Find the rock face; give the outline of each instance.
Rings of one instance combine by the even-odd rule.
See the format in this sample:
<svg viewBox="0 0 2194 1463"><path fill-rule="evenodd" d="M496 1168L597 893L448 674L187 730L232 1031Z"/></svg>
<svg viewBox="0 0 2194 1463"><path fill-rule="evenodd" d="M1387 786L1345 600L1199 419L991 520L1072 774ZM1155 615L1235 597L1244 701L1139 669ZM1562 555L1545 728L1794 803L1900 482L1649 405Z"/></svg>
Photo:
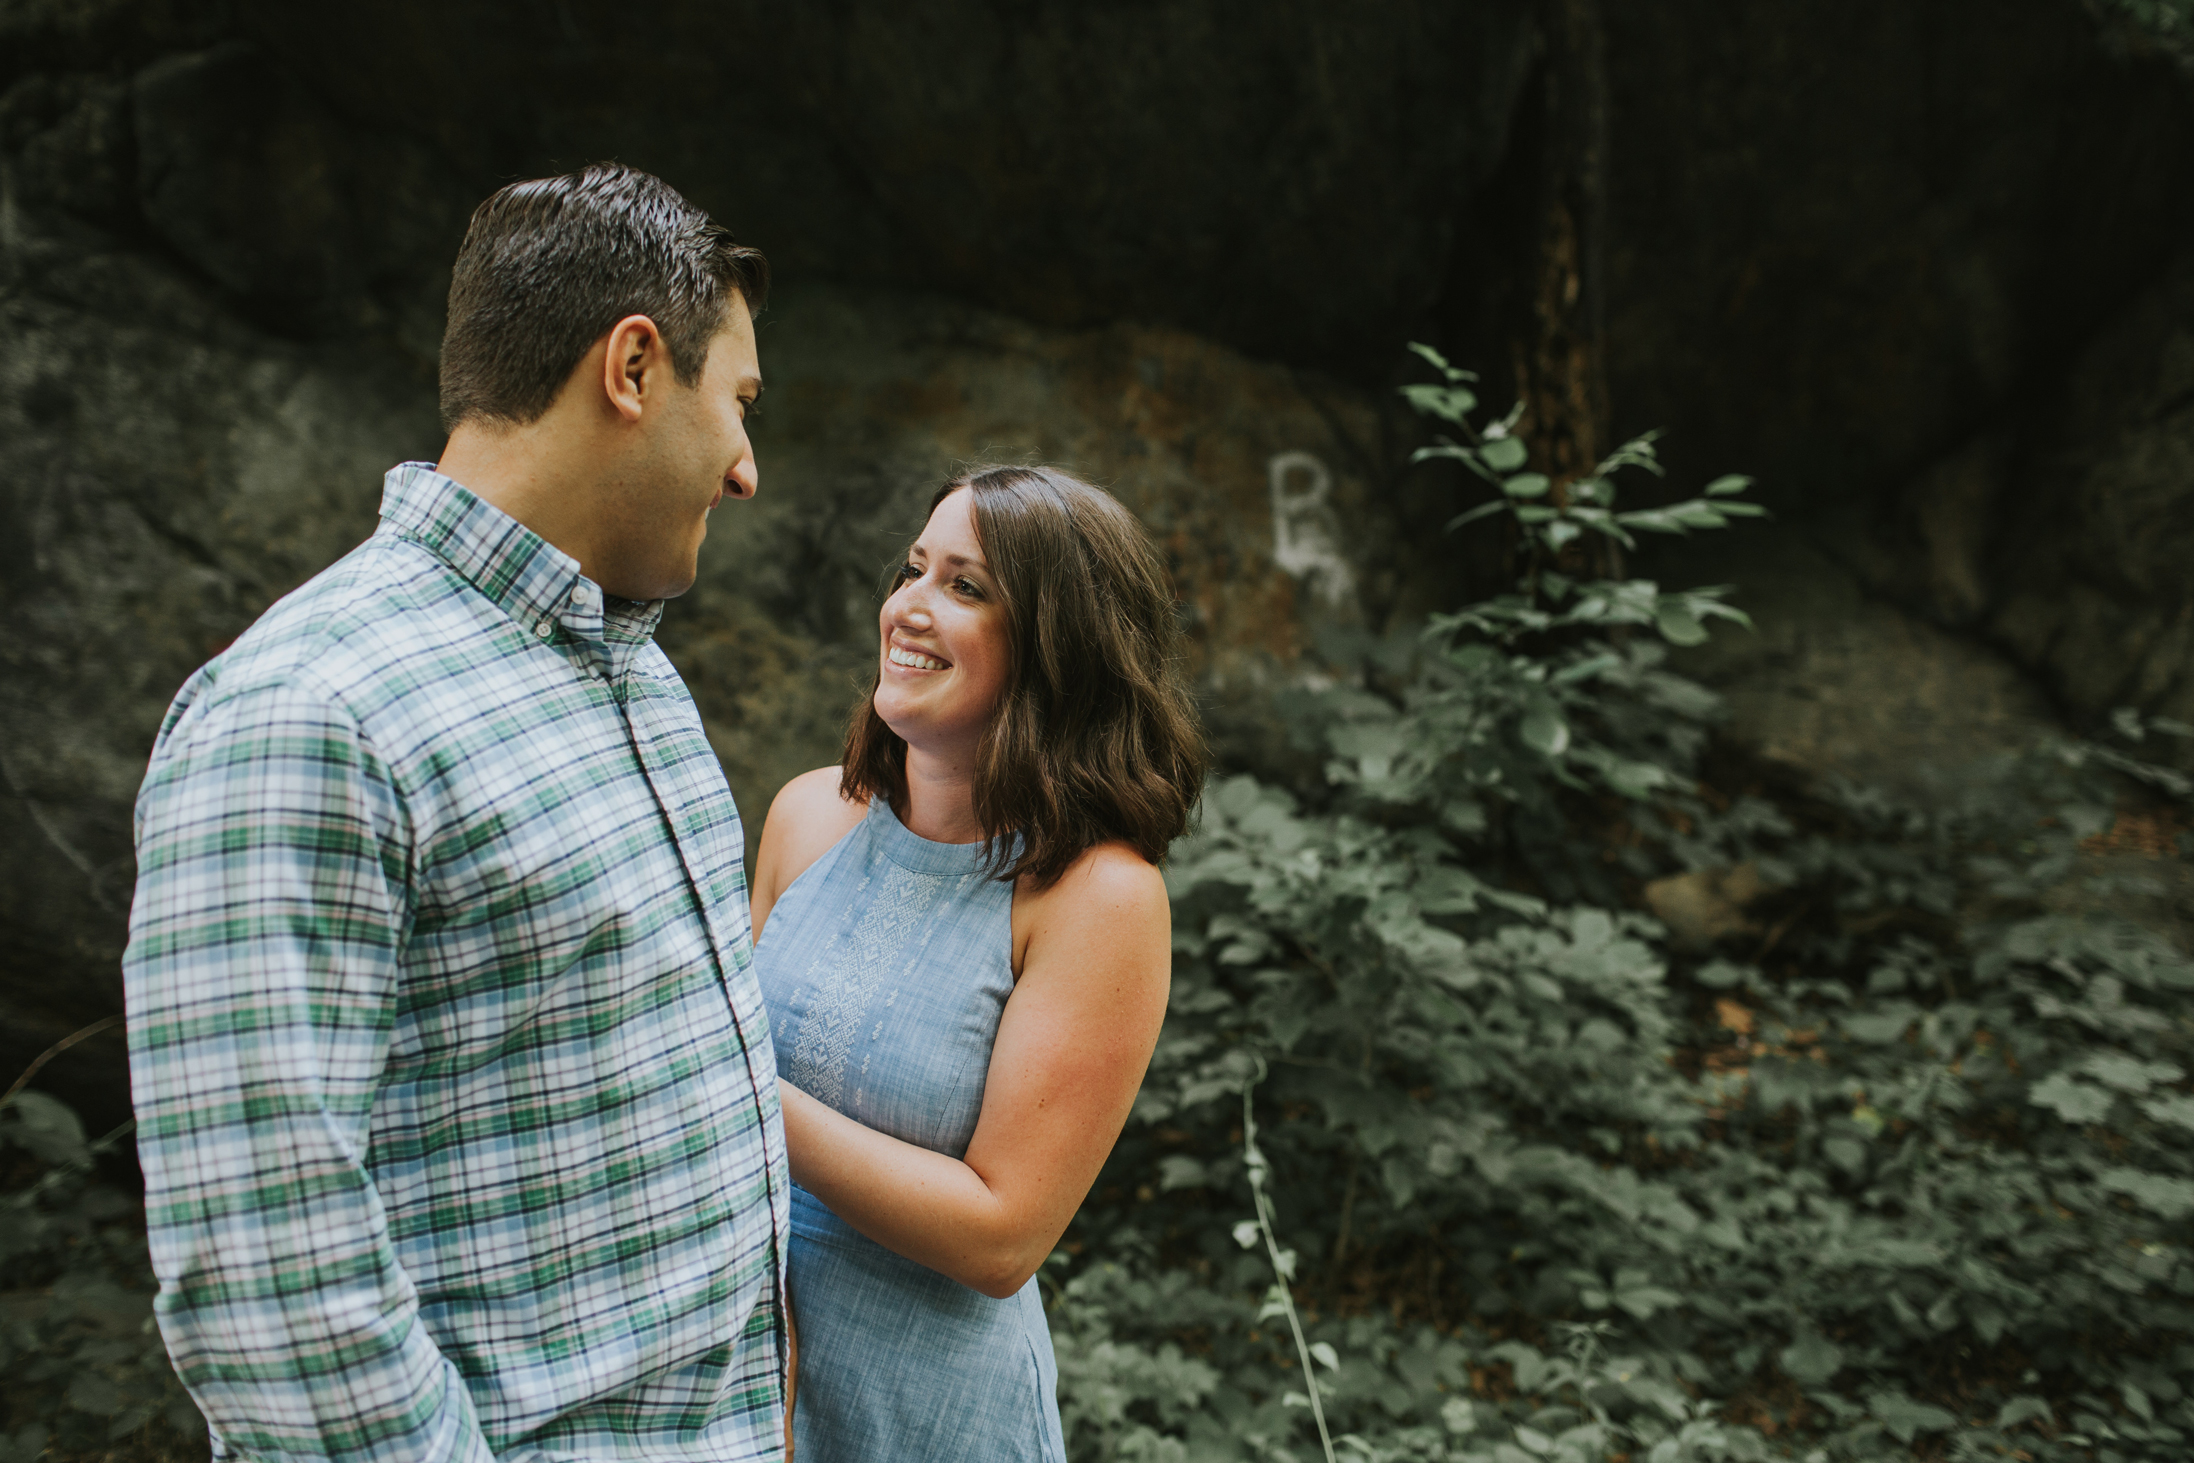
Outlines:
<svg viewBox="0 0 2194 1463"><path fill-rule="evenodd" d="M2062 701L2093 717L2124 705L2194 724L2194 255L2189 255L2097 338L2078 358L2058 400L2008 462L1995 458L1998 479L2010 483L1980 598L1988 610L1987 629L2024 661L2037 667Z"/></svg>
<svg viewBox="0 0 2194 1463"><path fill-rule="evenodd" d="M1415 336L1501 377L1514 345L1494 325L1536 286L1515 246L1548 133L1579 103L1548 80L1545 0L1409 0L1371 10L1234 0L782 5L520 0L303 6L244 0L18 0L0 5L0 593L16 625L0 664L0 1080L55 1037L113 1009L129 873L129 804L162 707L188 671L370 528L382 469L437 450L433 374L448 267L470 208L501 180L613 155L663 173L771 254L785 287L764 326L763 496L722 512L700 583L664 626L751 818L786 774L828 760L872 652L875 579L955 465L1040 456L1108 483L1158 531L1181 582L1217 741L1238 762L1286 755L1265 708L1327 630L1371 632L1490 584L1440 531L1463 488L1405 465L1413 428L1385 397ZM1755 14L1693 0L1643 7L1563 0L1604 34L1607 113L1602 298L1617 428L1663 425L1678 488L1723 469L1758 473L1781 526L1732 534L1678 577L1738 580L1763 628L1693 662L1731 696L1741 737L1800 771L1904 774L2126 702L2190 718L2193 266L2164 270L2194 202L2194 112L2180 71L2102 43L2076 0L1800 0ZM119 1043L101 1037L55 1066L51 1083L104 1115L119 1101Z"/></svg>
<svg viewBox="0 0 2194 1463"><path fill-rule="evenodd" d="M2093 726L2121 707L2194 723L2194 472L2194 256L2184 256L2034 391L1920 474L1899 497L1873 506L1871 521L1837 538L1838 553L1870 587L1937 625L1976 633L2033 673L2051 700L2077 722ZM2174 760L2194 763L2194 745L2181 745Z"/></svg>
<svg viewBox="0 0 2194 1463"><path fill-rule="evenodd" d="M1438 289L1454 225L1453 209L1498 163L1531 57L1531 0L1402 0L1377 16L1307 0L1168 0L1164 3L1039 4L1008 13L979 0L893 5L841 0L792 7L746 0L648 7L513 0L457 7L407 0L346 7L245 1L244 23L350 118L428 138L480 178L543 171L608 154L661 173L770 249L788 276L827 275L925 292L956 294L1048 324L1084 325L1124 318L1165 320L1255 352L1318 366L1386 361Z"/></svg>
<svg viewBox="0 0 2194 1463"><path fill-rule="evenodd" d="M1850 568L1797 533L1771 526L1747 526L1728 535L1745 558L1740 601L1758 628L1752 632L1722 629L1702 647L1678 653L1675 665L1725 696L1733 740L1797 780L1840 778L1884 787L1914 801L1955 795L1968 775L2063 730L2051 704L2011 658L1874 595Z"/></svg>
<svg viewBox="0 0 2194 1463"><path fill-rule="evenodd" d="M1702 0L1606 7L1611 91L1608 319L1611 389L1622 431L1667 428L1666 453L1679 470L1754 472L1781 515L1901 500L1908 484L2028 392L2165 265L2194 207L2194 115L2185 79L2166 59L2109 55L2077 3L1802 4L1735 8Z"/></svg>
<svg viewBox="0 0 2194 1463"><path fill-rule="evenodd" d="M0 311L0 577L14 630L0 650L0 760L8 835L0 844L0 996L7 1004L0 1063L11 1075L52 1040L119 1007L119 960L133 875L129 816L153 734L182 677L225 645L265 607L371 531L383 467L438 447L431 383L396 352L295 344L252 330L203 286L143 254L81 230L36 234L20 219L9 256L13 284ZM86 1116L111 1118L120 1086L120 1040L104 1037L67 1058L66 1074L109 1096Z"/></svg>

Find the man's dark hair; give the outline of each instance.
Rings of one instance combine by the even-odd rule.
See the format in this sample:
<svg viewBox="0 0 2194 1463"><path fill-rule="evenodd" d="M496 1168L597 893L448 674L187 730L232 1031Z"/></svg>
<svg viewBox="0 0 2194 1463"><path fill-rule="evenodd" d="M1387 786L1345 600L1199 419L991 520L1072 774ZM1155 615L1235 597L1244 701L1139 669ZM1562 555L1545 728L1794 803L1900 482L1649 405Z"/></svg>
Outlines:
<svg viewBox="0 0 2194 1463"><path fill-rule="evenodd" d="M752 313L762 309L768 285L768 263L665 183L646 173L617 164L593 164L575 173L515 183L502 188L476 209L454 267L440 365L440 407L445 429L474 417L521 425L541 418L591 345L627 315L647 315L659 328L678 382L695 385L735 290Z"/></svg>
<svg viewBox="0 0 2194 1463"><path fill-rule="evenodd" d="M1185 675L1175 601L1161 558L1139 521L1109 494L1053 467L994 466L974 469L941 488L931 508L955 491L969 491L976 535L1001 594L1010 656L1006 688L976 752L975 811L1000 878L1028 875L1036 888L1049 887L1088 847L1123 840L1155 865L1187 828L1208 758ZM841 769L841 795L856 800L880 794L902 813L907 803L906 746L874 710L874 683L852 712Z"/></svg>

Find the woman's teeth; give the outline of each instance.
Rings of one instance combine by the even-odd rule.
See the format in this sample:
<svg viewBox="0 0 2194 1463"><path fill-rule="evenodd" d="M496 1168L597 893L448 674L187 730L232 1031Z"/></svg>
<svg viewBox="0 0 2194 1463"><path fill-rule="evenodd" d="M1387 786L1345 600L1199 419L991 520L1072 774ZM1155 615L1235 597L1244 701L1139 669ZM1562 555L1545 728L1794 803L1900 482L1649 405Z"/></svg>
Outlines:
<svg viewBox="0 0 2194 1463"><path fill-rule="evenodd" d="M888 650L888 658L892 663L911 668L925 670L940 670L946 668L947 663L932 657L900 647L893 646Z"/></svg>

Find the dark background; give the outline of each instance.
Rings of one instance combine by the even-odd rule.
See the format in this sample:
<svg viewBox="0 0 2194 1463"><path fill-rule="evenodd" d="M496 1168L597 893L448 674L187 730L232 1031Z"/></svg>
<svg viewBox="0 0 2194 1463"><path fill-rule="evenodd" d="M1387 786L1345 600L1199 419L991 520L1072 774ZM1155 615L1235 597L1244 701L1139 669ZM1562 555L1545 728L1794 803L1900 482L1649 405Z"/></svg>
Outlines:
<svg viewBox="0 0 2194 1463"><path fill-rule="evenodd" d="M1927 784L1978 751L2129 705L2194 719L2194 258L2186 250L2194 129L2184 60L2104 9L2065 0L1436 1L1338 6L1282 0L607 5L0 0L0 917L0 1074L118 1005L133 792L168 696L268 604L369 532L383 468L439 450L432 383L447 270L471 206L502 182L612 156L660 173L772 257L782 288L763 324L762 498L718 519L699 586L664 625L752 822L785 775L832 757L837 721L867 656L873 572L951 463L1038 454L1108 482L1159 531L1183 585L1220 752L1235 765L1284 756L1270 693L1335 672L1336 649L1487 585L1496 565L1443 537L1469 487L1406 459L1421 436L1390 388L1421 373L1403 343L1425 339L1487 374L1489 401L1525 397L1532 447L1557 472L1659 426L1675 492L1725 470L1754 473L1777 518L1651 568L1738 583L1762 627L1693 661L1732 702L1731 736L1796 779L1858 770ZM43 1081L100 1123L125 1107L121 1039L110 1034L60 1058ZM1275 455L1314 457L1325 497L1275 525ZM1280 564L1276 528L1331 550L1324 571Z"/></svg>

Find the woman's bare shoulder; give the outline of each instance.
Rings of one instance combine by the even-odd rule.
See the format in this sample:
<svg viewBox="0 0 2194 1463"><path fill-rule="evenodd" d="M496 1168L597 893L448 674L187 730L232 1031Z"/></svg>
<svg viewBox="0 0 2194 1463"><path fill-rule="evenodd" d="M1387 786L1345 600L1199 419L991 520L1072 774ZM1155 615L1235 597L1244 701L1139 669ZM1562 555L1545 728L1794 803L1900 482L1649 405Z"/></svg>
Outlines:
<svg viewBox="0 0 2194 1463"><path fill-rule="evenodd" d="M843 798L840 792L841 769L834 766L815 769L787 781L770 803L758 849L751 889L757 927L761 925L777 896L864 818L868 807L865 800Z"/></svg>
<svg viewBox="0 0 2194 1463"><path fill-rule="evenodd" d="M1085 850L1052 885L1014 903L1016 990L1043 989L1046 999L1096 1000L1110 1009L1144 1011L1150 1021L1132 1020L1121 1030L1143 1031L1154 1041L1170 978L1171 912L1161 871L1126 843L1107 843ZM1149 1047L1141 1047L1141 1059L1148 1061Z"/></svg>
<svg viewBox="0 0 2194 1463"><path fill-rule="evenodd" d="M782 810L795 817L842 816L850 823L858 821L866 813L866 800L844 798L840 792L842 769L834 765L814 769L796 776L783 785L772 801L769 816L773 821Z"/></svg>
<svg viewBox="0 0 2194 1463"><path fill-rule="evenodd" d="M859 823L867 811L867 800L845 798L840 792L841 768L830 766L815 769L789 780L773 800L765 823L763 843L768 846L774 834L783 854L798 858L798 867L785 874L785 884Z"/></svg>
<svg viewBox="0 0 2194 1463"><path fill-rule="evenodd" d="M1024 898L1032 920L1031 933L1041 928L1077 938L1126 920L1170 927L1168 897L1161 871L1125 842L1107 842L1082 851L1053 884L1041 890L1030 890Z"/></svg>

